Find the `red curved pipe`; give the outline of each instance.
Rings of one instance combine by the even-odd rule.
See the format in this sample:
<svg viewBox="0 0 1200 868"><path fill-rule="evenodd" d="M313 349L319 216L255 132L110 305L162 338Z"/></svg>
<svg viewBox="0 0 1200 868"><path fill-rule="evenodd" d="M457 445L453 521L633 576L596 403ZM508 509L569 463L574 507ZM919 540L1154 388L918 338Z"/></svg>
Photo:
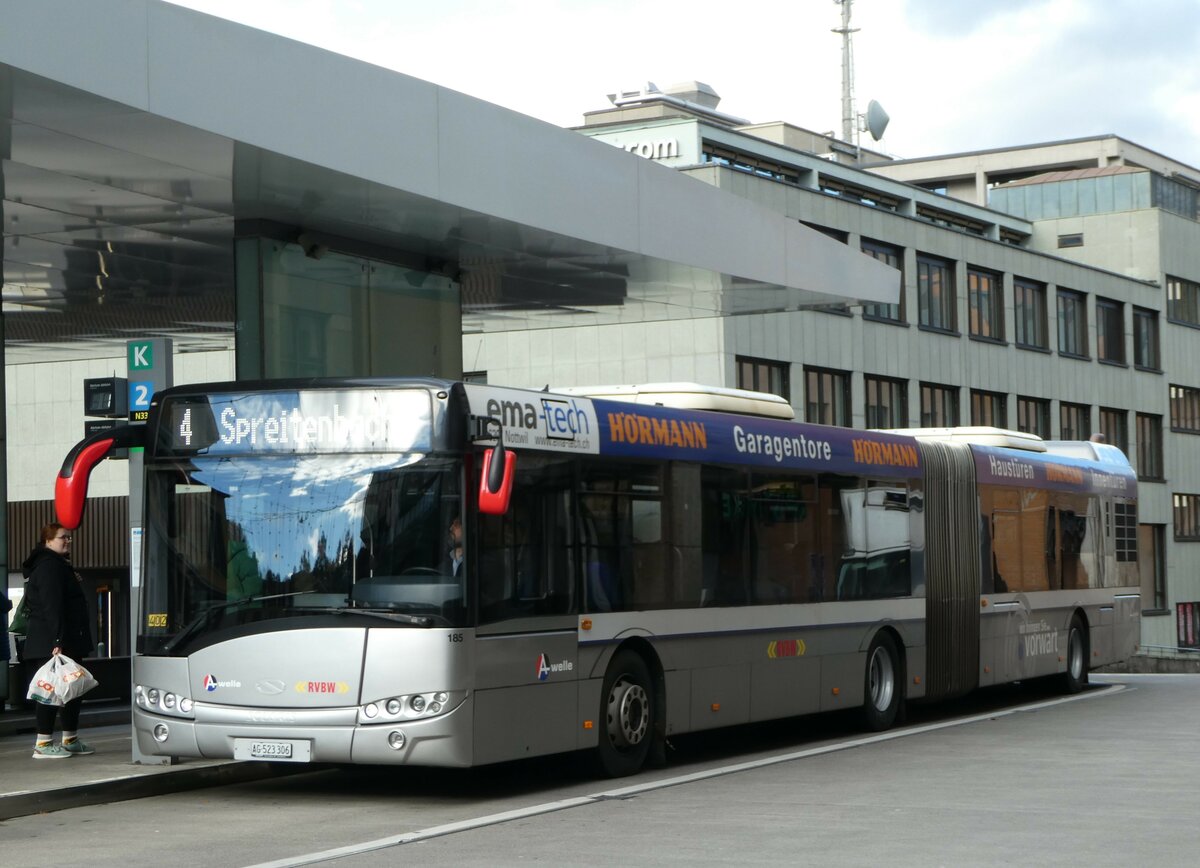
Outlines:
<svg viewBox="0 0 1200 868"><path fill-rule="evenodd" d="M56 479L55 492L55 509L59 523L69 530L77 529L81 522L90 474L94 466L107 455L114 443L114 439L110 437L92 442L78 451L69 469L65 468Z"/></svg>

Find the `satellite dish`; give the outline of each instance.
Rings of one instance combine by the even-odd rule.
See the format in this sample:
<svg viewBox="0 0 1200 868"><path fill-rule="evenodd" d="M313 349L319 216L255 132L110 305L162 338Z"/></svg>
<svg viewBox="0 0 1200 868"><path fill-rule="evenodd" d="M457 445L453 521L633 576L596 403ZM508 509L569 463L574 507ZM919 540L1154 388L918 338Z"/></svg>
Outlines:
<svg viewBox="0 0 1200 868"><path fill-rule="evenodd" d="M868 105L868 109L866 115L866 121L867 129L874 140L879 141L883 135L890 120L890 117L880 104L875 100L871 100Z"/></svg>

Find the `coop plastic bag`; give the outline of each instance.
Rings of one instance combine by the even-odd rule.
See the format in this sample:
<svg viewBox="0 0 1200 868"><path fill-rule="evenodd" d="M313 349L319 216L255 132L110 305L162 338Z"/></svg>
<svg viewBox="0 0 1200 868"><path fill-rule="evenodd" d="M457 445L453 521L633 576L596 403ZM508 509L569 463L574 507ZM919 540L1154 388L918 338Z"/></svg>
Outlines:
<svg viewBox="0 0 1200 868"><path fill-rule="evenodd" d="M30 685L27 697L35 701L47 704L62 705L85 694L98 686L98 682L87 669L66 655L60 654L54 656L38 670Z"/></svg>
<svg viewBox="0 0 1200 868"><path fill-rule="evenodd" d="M55 689L55 680L58 664L57 657L53 657L37 670L28 687L27 699L44 704L61 706L65 701L59 697Z"/></svg>

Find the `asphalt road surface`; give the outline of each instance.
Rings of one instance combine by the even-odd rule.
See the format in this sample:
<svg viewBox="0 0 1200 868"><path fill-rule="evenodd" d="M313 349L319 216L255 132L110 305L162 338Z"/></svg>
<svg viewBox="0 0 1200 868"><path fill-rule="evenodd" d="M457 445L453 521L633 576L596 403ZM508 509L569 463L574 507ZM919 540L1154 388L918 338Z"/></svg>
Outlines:
<svg viewBox="0 0 1200 868"><path fill-rule="evenodd" d="M854 731L849 716L808 717L675 739L668 768L616 781L597 778L583 756L555 757L466 771L345 767L284 778L20 818L0 823L0 866L244 866L523 865L586 866L673 865L952 866L987 865L1192 866L1200 849L1200 675L1114 675L1093 677L1093 688L1071 699L1019 686L986 691L966 700L912 711L904 727L876 736Z"/></svg>

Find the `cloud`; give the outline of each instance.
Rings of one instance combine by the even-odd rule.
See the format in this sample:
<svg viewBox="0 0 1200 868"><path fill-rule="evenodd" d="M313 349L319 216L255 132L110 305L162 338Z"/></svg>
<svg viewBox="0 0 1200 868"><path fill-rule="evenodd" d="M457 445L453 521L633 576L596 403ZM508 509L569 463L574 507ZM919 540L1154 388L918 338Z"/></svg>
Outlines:
<svg viewBox="0 0 1200 868"><path fill-rule="evenodd" d="M886 30L904 49L912 70L887 76L888 66L871 71L893 89L883 101L894 119L884 146L904 157L1052 141L1112 133L1194 165L1200 158L1200 121L1186 108L1200 102L1200 73L1193 59L1200 48L1200 19L1195 0L1161 0L1149 5L1128 0L1106 0L1104 4L1073 0L1030 0L1013 3L953 3L948 0L909 0ZM868 41L872 26L864 22L863 41L874 51L877 45ZM862 70L866 50L857 53Z"/></svg>
<svg viewBox="0 0 1200 868"><path fill-rule="evenodd" d="M932 36L958 38L977 32L995 18L1031 7L1045 5L1049 0L1006 0L1002 2L973 2L961 0L907 0L903 5L904 15L913 29L926 33ZM862 10L864 3L855 8Z"/></svg>
<svg viewBox="0 0 1200 868"><path fill-rule="evenodd" d="M841 23L838 7L828 0L764 0L731 14L727 1L694 0L682 15L678 6L619 0L444 0L437 4L400 4L375 0L177 0L185 5L318 45L458 90L561 126L579 125L584 112L607 107L606 93L650 80L662 86L690 78L707 82L722 96L721 110L757 122L782 120L820 132L841 129L841 39L831 31ZM1197 166L1200 159L1200 14L1195 0L856 0L853 7L856 109L876 98L893 118L881 147L897 156L912 157L1113 133Z"/></svg>

